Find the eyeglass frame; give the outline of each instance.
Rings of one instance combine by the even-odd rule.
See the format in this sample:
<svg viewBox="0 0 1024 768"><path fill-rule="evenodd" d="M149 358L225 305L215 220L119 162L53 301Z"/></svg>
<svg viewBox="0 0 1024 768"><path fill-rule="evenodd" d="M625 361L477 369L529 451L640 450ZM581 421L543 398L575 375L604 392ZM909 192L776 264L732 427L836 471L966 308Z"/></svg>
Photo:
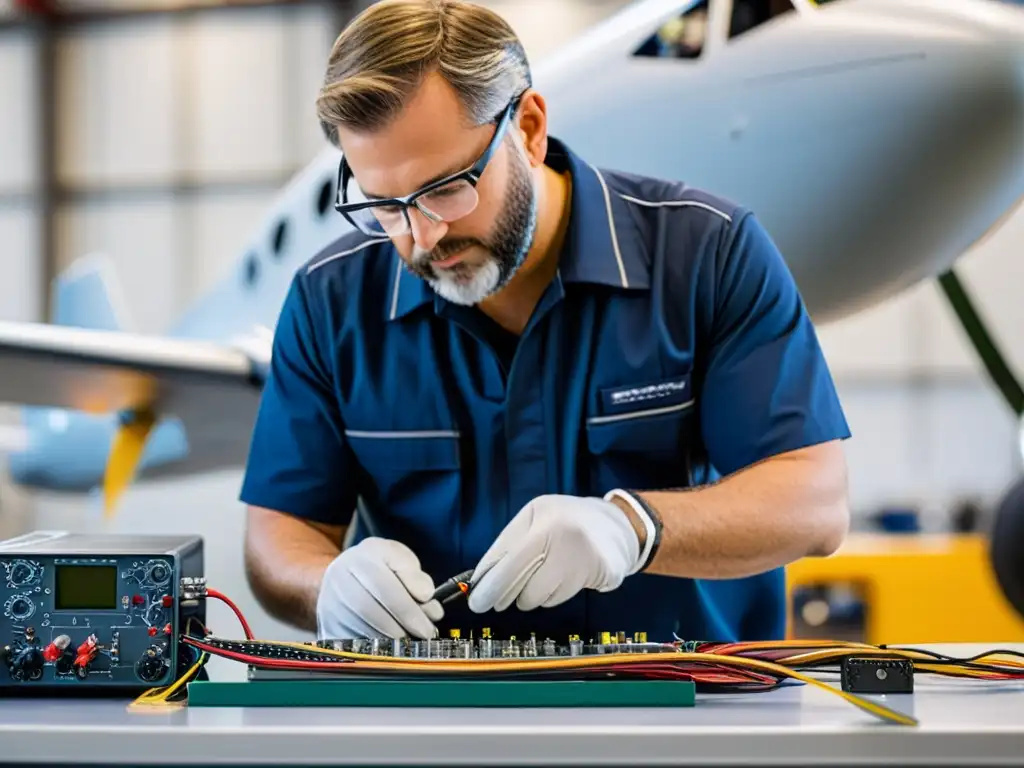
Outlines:
<svg viewBox="0 0 1024 768"><path fill-rule="evenodd" d="M436 222L444 221L434 214L419 207L416 203L417 199L439 188L459 180L465 180L475 189L479 180L503 139L521 100L523 94L519 93L513 97L505 108L494 120L497 124L495 132L484 151L474 163L465 169L428 184L406 196L390 198L382 198L364 202L352 203L347 202L347 184L354 176L343 154L339 163L338 180L335 208L356 229L365 232L349 214L360 210L387 205L392 206L399 205L411 231L412 224L409 215L409 209L414 207L430 220Z"/></svg>

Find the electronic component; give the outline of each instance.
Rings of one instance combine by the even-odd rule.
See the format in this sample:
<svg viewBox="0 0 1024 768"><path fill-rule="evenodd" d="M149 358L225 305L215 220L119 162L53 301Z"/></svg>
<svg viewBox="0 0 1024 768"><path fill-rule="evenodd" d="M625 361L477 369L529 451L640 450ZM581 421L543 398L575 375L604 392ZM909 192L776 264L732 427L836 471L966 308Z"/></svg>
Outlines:
<svg viewBox="0 0 1024 768"><path fill-rule="evenodd" d="M318 641L317 647L353 653L394 657L427 659L436 658L444 659L473 658L489 659L512 658L550 658L618 653L637 653L678 652L673 644L646 642L646 633L637 633L643 640L624 633L617 633L615 642L610 639L610 633L600 633L601 642L585 642L576 635L570 636L564 644L549 638L539 641L533 633L526 639L518 639L514 636L500 640L491 637L489 630L483 629L481 638L461 637L459 630L453 630L450 637L425 640L405 638L392 640L373 638Z"/></svg>
<svg viewBox="0 0 1024 768"><path fill-rule="evenodd" d="M503 681L514 686L530 680L540 684L575 682L581 694L593 682L658 681L720 692L769 690L789 677L843 696L849 702L887 722L913 725L917 720L882 704L840 691L799 669L794 660L816 655L796 644L700 643L691 642L637 643L623 633L600 633L598 642L560 644L550 641L498 639L483 631L480 639L463 639L460 632L452 632L449 638L429 641L363 638L303 643L263 641L248 636L245 640L227 640L210 635L200 638L182 636L182 644L202 652L196 669L214 655L248 664L248 683L287 687L287 682L352 683L360 681L400 689L402 696L419 696L444 680L466 687L487 681ZM192 669L170 687L139 698L137 705L165 703L200 684ZM204 700L210 706L245 700L248 688L232 687L229 692L214 686ZM817 662L836 661L851 654L847 648L819 649ZM261 698L264 705L283 706L298 699L294 688L284 697ZM322 690L326 697L317 696L326 706L341 700L329 688L304 690L309 694ZM986 672L1024 677L1011 667L993 667ZM286 688L251 688L254 698L262 692L281 694ZM395 700L372 696L359 701L364 705ZM425 698L437 706L444 699L432 693ZM919 654L902 652L908 660Z"/></svg>
<svg viewBox="0 0 1024 768"><path fill-rule="evenodd" d="M841 681L842 690L852 693L868 694L913 693L914 662L907 659L901 659L861 657L847 657L842 660Z"/></svg>
<svg viewBox="0 0 1024 768"><path fill-rule="evenodd" d="M682 640L649 643L645 632L602 631L586 642L574 634L563 644L550 638L498 639L485 627L477 639L454 628L445 639L418 640L363 637L303 643L257 639L238 607L224 594L206 586L205 580L182 579L182 592L192 603L219 598L235 612L245 636L244 640L223 639L204 626L188 627L179 642L196 653L195 662L170 685L148 689L131 706L180 705L196 690L205 706L229 706L257 699L257 705L273 706L333 704L381 706L418 697L429 705L450 705L436 685L446 681L446 691L457 690L460 703L492 695L478 685L502 681L510 692L530 681L538 692L565 683L572 688L561 691L570 697L587 692L593 683L651 682L717 692L766 691L791 678L839 696L883 721L905 725L917 724L915 717L854 694L848 686L860 687L861 692L878 692L866 673L872 671L887 693L909 688L884 681L900 672L912 678L915 673L995 680L1024 680L1023 653L996 650L961 659L912 648L870 647L860 643L783 641L729 642ZM202 681L202 669L213 655L248 665L249 683L224 687ZM813 676L813 671L833 668L838 662L844 674L842 691ZM472 591L465 573L447 581L440 599ZM542 695L529 701L551 705L551 698ZM677 693L671 699L679 705L689 694ZM335 687L345 682L350 696Z"/></svg>
<svg viewBox="0 0 1024 768"><path fill-rule="evenodd" d="M203 568L202 538L191 536L94 535L42 530L0 543L0 690L27 687L68 691L66 686L143 689L173 681L179 674L178 637L189 617L203 622L206 602L182 591L182 578L201 581ZM194 652L185 648L183 661L194 661Z"/></svg>
<svg viewBox="0 0 1024 768"><path fill-rule="evenodd" d="M372 638L318 641L286 652L274 644L223 645L226 650L259 656L266 655L270 658L286 658L279 654L286 653L289 659L315 662L330 661L336 656L316 653L318 649L388 659L447 660L538 660L617 654L678 653L678 648L672 644L646 642L646 633L638 632L636 637L621 634L623 642L584 642L577 636L570 636L568 643L558 643L549 638L539 642L534 634L526 639L509 638L500 640L491 637L489 630L483 629L481 638L462 637L460 630L451 630L450 637L429 640ZM249 679L286 676L278 670L270 670L251 665Z"/></svg>

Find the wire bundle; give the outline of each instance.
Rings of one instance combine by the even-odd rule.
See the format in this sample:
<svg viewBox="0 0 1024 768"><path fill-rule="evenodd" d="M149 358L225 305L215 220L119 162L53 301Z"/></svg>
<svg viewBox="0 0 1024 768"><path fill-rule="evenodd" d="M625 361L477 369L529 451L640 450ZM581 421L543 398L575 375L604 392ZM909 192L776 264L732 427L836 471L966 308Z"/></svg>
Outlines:
<svg viewBox="0 0 1024 768"><path fill-rule="evenodd" d="M834 694L883 721L903 725L916 725L915 718L836 687L811 675L839 671L845 658L869 658L911 660L915 674L933 674L949 677L994 680L1024 680L1024 654L997 649L968 658L957 658L925 650L825 640L807 640L729 643L685 641L643 644L643 652L614 650L583 655L500 658L424 658L367 654L293 642L255 640L239 609L225 597L210 590L210 595L227 603L242 622L245 640L220 639L196 622L189 623L179 641L195 653L196 662L174 684L144 693L132 706L180 704L184 701L187 683L196 678L210 657L216 656L247 664L256 669L305 671L359 677L479 680L508 679L559 680L616 679L692 681L702 693L739 693L771 690L789 681L798 681ZM192 635L193 623L201 629L203 636Z"/></svg>
<svg viewBox="0 0 1024 768"><path fill-rule="evenodd" d="M887 646L829 640L796 640L784 642L702 643L691 644L697 652L760 659L773 662L791 669L809 672L839 672L843 660L849 657L908 660L913 662L915 674L924 673L948 677L1009 681L1024 680L1024 654L1012 650L994 649L969 657L957 657L912 647Z"/></svg>
<svg viewBox="0 0 1024 768"><path fill-rule="evenodd" d="M147 690L129 705L129 709L135 710L153 707L184 706L187 702L187 684L196 679L209 659L209 653L201 652L195 654L196 660L183 674L170 685Z"/></svg>
<svg viewBox="0 0 1024 768"><path fill-rule="evenodd" d="M769 691L789 678L818 687L839 696L884 721L906 725L917 724L915 719L883 705L837 689L798 670L747 655L728 655L678 650L672 653L611 653L595 655L522 659L422 659L403 657L381 657L313 647L299 643L251 641L225 641L215 638L197 639L184 636L183 642L205 653L231 659L262 669L285 669L388 678L435 678L473 680L486 679L635 679L692 681L705 692Z"/></svg>

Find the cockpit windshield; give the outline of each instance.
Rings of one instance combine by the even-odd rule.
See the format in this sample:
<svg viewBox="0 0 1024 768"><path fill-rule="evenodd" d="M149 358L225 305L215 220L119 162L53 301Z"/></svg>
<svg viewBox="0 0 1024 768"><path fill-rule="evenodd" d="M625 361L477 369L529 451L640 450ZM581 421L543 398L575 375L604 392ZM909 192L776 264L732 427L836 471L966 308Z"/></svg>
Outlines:
<svg viewBox="0 0 1024 768"><path fill-rule="evenodd" d="M635 55L659 58L696 59L702 55L706 43L709 0L700 0L695 3L687 3L684 9L676 16L663 23L636 51ZM729 30L729 39L735 38L779 16L796 11L792 0L733 0ZM823 3L835 0L817 0Z"/></svg>

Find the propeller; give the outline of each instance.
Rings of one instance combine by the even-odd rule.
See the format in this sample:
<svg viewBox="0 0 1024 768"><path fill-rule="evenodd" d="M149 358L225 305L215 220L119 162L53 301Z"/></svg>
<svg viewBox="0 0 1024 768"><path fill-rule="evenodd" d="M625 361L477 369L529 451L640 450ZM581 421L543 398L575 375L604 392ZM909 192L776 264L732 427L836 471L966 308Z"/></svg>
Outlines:
<svg viewBox="0 0 1024 768"><path fill-rule="evenodd" d="M103 485L104 513L108 519L114 515L118 502L136 475L145 447L146 442L157 420L155 412L149 409L121 413L120 418L121 423L113 439L105 472Z"/></svg>

